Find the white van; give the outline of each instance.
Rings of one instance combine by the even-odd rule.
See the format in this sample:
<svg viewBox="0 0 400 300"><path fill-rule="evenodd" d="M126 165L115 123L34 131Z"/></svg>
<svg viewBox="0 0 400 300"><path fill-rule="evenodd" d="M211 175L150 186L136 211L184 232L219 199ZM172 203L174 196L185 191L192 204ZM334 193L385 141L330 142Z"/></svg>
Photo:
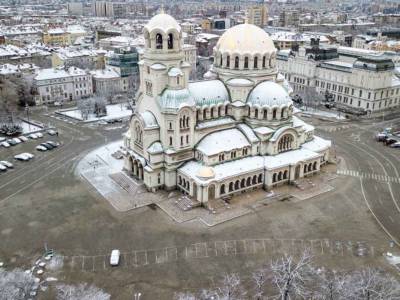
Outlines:
<svg viewBox="0 0 400 300"><path fill-rule="evenodd" d="M119 265L120 257L120 250L115 249L113 250L112 250L110 258L110 265L113 266L117 266Z"/></svg>

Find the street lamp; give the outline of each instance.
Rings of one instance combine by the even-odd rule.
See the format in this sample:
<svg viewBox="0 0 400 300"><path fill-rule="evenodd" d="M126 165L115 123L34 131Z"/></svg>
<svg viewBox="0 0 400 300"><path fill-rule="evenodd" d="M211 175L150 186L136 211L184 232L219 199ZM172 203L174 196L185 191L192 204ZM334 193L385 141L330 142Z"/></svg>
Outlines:
<svg viewBox="0 0 400 300"><path fill-rule="evenodd" d="M140 300L141 294L139 291L138 293L134 293L134 300Z"/></svg>

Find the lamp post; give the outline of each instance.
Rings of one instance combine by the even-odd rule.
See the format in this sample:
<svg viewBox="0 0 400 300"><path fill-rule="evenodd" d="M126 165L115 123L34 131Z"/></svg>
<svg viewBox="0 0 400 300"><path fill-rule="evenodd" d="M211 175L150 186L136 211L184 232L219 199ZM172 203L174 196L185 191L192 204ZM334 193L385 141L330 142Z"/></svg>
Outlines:
<svg viewBox="0 0 400 300"><path fill-rule="evenodd" d="M135 291L134 296L134 300L140 300L141 294L140 292L136 293Z"/></svg>

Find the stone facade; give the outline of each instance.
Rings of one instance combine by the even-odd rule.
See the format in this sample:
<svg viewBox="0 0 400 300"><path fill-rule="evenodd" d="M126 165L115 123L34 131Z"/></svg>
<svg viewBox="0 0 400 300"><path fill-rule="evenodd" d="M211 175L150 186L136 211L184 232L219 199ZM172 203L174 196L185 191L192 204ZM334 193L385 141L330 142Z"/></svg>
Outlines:
<svg viewBox="0 0 400 300"><path fill-rule="evenodd" d="M170 15L160 14L151 19L144 29L146 46L142 59L139 63L141 81L136 101L136 110L130 121L130 128L124 136L125 156L125 169L142 181L148 189L154 191L161 188L169 190L178 189L204 204L211 199L222 198L259 188L270 189L276 185L292 182L299 178L318 172L329 159L330 142L314 136L314 128L293 115L293 105L289 94L290 88L276 68L276 50L270 37L255 25L245 24L233 27L224 34L214 49L216 61L206 76L207 80L189 83L190 65L184 59L182 29Z"/></svg>

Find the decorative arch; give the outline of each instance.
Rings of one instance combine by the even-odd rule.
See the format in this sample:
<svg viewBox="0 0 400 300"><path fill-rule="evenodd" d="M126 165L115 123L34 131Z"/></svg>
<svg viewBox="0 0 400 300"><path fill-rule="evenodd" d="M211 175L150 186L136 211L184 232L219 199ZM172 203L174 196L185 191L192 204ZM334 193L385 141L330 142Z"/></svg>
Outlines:
<svg viewBox="0 0 400 300"><path fill-rule="evenodd" d="M293 147L294 137L291 133L287 133L283 135L282 135L278 142L278 152L284 152L290 150L292 150Z"/></svg>

